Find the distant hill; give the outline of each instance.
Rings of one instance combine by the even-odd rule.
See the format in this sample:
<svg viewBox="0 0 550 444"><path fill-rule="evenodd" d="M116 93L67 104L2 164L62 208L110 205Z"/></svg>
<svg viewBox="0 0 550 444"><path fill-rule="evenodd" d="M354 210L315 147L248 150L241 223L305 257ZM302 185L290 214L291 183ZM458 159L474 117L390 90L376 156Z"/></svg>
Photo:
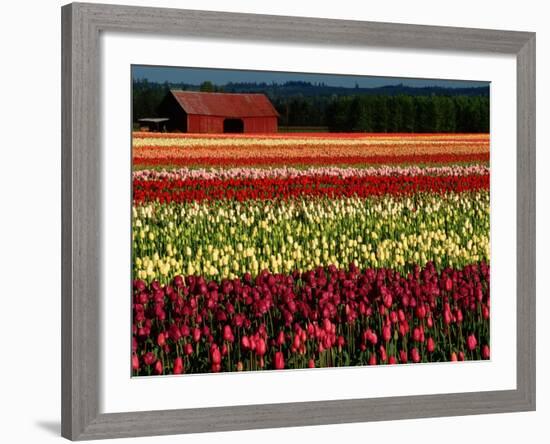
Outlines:
<svg viewBox="0 0 550 444"><path fill-rule="evenodd" d="M271 97L283 97L302 96L306 97L317 96L323 96L376 95L397 96L397 95L420 96L474 96L489 97L489 86L461 88L427 87L412 87L401 84L370 88L332 86L321 84L314 84L307 82L287 82L283 84L229 83L221 87L226 92L246 93L261 92L266 94ZM188 85L189 89L200 87Z"/></svg>

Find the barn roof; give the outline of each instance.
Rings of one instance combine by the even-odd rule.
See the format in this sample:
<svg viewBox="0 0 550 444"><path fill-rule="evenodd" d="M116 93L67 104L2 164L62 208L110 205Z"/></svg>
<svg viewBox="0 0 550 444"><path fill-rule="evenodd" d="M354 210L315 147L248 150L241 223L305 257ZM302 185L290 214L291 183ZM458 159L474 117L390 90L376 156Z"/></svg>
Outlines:
<svg viewBox="0 0 550 444"><path fill-rule="evenodd" d="M218 93L212 92L202 92L171 90L171 92L177 101L187 114L205 115L227 117L276 117L279 115L267 97L263 94Z"/></svg>

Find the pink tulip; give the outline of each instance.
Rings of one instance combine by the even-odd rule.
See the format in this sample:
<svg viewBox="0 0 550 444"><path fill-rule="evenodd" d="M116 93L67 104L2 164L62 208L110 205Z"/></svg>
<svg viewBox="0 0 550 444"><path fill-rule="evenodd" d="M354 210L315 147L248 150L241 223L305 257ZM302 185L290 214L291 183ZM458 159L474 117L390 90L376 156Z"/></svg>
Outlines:
<svg viewBox="0 0 550 444"><path fill-rule="evenodd" d="M414 363L416 363L420 362L420 356L418 348L414 347L411 351L411 358Z"/></svg>
<svg viewBox="0 0 550 444"><path fill-rule="evenodd" d="M488 360L486 359L490 359L490 349L488 345L484 345L482 348L482 358Z"/></svg>

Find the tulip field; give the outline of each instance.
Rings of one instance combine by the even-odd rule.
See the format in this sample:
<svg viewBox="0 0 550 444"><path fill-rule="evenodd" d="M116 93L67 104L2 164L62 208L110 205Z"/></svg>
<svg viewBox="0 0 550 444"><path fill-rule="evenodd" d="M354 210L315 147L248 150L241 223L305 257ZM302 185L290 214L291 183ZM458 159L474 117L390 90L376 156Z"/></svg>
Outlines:
<svg viewBox="0 0 550 444"><path fill-rule="evenodd" d="M266 135L133 133L133 180L132 239L133 295L132 374L136 376L438 362L490 359L490 204L489 135L480 134L279 133Z"/></svg>

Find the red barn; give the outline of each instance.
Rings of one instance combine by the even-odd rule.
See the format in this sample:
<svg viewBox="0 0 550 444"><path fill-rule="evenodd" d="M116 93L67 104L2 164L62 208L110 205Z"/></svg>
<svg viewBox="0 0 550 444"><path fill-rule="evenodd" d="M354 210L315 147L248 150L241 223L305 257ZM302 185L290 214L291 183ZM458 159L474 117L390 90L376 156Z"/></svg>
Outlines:
<svg viewBox="0 0 550 444"><path fill-rule="evenodd" d="M172 131L176 130L191 133L270 133L277 132L277 120L279 115L267 97L263 94L249 94L202 92L171 90L159 106L159 112L170 119L167 125L168 130Z"/></svg>

